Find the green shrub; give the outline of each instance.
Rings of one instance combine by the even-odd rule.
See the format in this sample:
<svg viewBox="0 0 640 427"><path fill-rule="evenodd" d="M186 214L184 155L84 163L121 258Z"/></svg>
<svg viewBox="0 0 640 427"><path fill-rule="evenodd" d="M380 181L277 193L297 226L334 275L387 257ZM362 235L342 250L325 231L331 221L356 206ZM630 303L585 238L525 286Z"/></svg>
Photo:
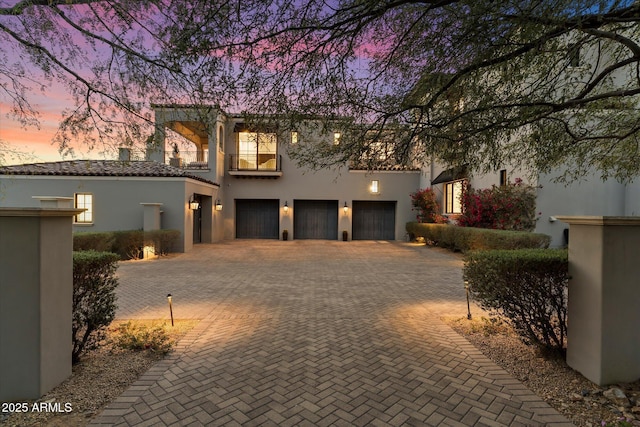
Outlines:
<svg viewBox="0 0 640 427"><path fill-rule="evenodd" d="M547 248L551 240L548 235L537 233L462 227L442 224L432 224L411 222L406 224L406 229L411 239L422 237L430 244L456 251L505 249Z"/></svg>
<svg viewBox="0 0 640 427"><path fill-rule="evenodd" d="M114 241L113 233L109 232L79 232L73 234L73 251L84 251L93 250L99 252L112 252Z"/></svg>
<svg viewBox="0 0 640 427"><path fill-rule="evenodd" d="M145 232L145 241L152 241L155 247L155 253L158 255L166 255L174 251L179 241L181 234L179 230L154 230L156 231Z"/></svg>
<svg viewBox="0 0 640 427"><path fill-rule="evenodd" d="M150 325L152 326L139 325L129 321L129 322L119 325L114 336L114 343L119 347L124 349L140 351L141 350L149 350L165 354L169 352L173 346L173 342L166 330L164 325Z"/></svg>
<svg viewBox="0 0 640 427"><path fill-rule="evenodd" d="M96 347L104 339L105 329L114 318L117 307L115 303L116 299L115 290L119 282L115 276L117 267L118 255L108 252L83 251L73 253L73 319L72 326L73 342L72 359L74 363L78 361L83 352Z"/></svg>
<svg viewBox="0 0 640 427"><path fill-rule="evenodd" d="M564 353L567 327L568 252L564 250L544 249L526 249L522 250L506 250L474 251L465 253L464 278L468 283L471 295L483 308L506 318L525 341L539 344L547 348L556 349Z"/></svg>
<svg viewBox="0 0 640 427"><path fill-rule="evenodd" d="M143 255L143 247L146 242L151 242L155 247L155 253L158 255L166 255L175 250L180 239L181 234L179 230L158 230L147 232L140 230L127 230L123 231L99 232L84 232L74 233L73 240L74 251L80 251L93 250L99 252L112 252L118 254L121 259L140 259Z"/></svg>
<svg viewBox="0 0 640 427"><path fill-rule="evenodd" d="M143 257L144 233L142 230L127 230L125 231L116 231L112 232L114 237L114 244L111 252L118 254L123 259L139 259Z"/></svg>

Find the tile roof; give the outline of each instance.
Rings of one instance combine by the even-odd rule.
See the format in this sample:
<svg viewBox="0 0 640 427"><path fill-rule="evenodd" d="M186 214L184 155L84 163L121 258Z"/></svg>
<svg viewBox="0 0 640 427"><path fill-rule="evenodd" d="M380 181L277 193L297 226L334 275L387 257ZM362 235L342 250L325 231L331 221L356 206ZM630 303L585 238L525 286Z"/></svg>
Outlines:
<svg viewBox="0 0 640 427"><path fill-rule="evenodd" d="M134 177L178 177L189 178L214 185L218 184L199 176L187 172L179 168L152 161L131 161L109 160L73 160L66 161L26 164L0 167L0 175L42 175L65 176L103 176Z"/></svg>

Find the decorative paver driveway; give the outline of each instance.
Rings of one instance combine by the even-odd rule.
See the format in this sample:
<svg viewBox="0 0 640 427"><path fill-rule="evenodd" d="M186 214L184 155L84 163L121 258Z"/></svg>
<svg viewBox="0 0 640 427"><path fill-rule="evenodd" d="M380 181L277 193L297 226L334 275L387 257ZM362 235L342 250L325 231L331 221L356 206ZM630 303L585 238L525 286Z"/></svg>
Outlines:
<svg viewBox="0 0 640 427"><path fill-rule="evenodd" d="M191 253L154 261L124 263L120 268L119 318L168 318L167 293L173 294L175 318L203 318L169 358L162 360L96 418L91 425L308 425L312 426L391 425L438 425L457 426L538 425L571 426L569 422L440 321L440 315L465 316L467 310L459 259L444 252L410 244L382 242L280 241L236 241L198 246Z"/></svg>

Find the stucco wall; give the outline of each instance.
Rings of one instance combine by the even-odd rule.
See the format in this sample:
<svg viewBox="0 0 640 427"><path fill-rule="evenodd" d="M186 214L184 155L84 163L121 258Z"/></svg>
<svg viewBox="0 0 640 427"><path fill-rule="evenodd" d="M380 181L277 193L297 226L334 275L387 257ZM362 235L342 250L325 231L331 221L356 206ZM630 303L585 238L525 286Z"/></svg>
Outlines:
<svg viewBox="0 0 640 427"><path fill-rule="evenodd" d="M162 229L176 229L181 231L183 240L178 250L188 250L192 247L193 214L188 208L189 197L195 193L215 197L217 188L209 184L186 178L138 177L90 177L5 175L0 177L0 206L9 207L39 207L41 203L32 196L60 196L73 197L75 193L90 193L94 195L94 223L90 225L73 225L74 232L110 231L119 230L135 230L143 228L144 208L140 203L162 203L161 225ZM207 215L212 215L210 210Z"/></svg>
<svg viewBox="0 0 640 427"><path fill-rule="evenodd" d="M558 173L553 174L541 174L539 178L539 185L536 210L541 214L535 231L552 236L551 247L561 247L565 245L564 230L568 228L568 224L558 221L553 221L553 217L560 215L571 216L620 216L625 215L625 186L614 180L603 181L595 174L585 179L568 185L553 182Z"/></svg>

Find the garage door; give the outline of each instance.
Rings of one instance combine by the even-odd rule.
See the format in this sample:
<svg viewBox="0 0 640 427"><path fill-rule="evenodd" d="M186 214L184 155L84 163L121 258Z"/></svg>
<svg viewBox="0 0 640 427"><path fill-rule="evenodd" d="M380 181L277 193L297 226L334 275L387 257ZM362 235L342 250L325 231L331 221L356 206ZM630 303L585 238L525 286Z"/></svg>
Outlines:
<svg viewBox="0 0 640 427"><path fill-rule="evenodd" d="M294 239L320 239L337 240L338 230L338 200L294 200Z"/></svg>
<svg viewBox="0 0 640 427"><path fill-rule="evenodd" d="M395 214L396 202L392 201L353 201L353 211L352 238L355 240L395 240Z"/></svg>
<svg viewBox="0 0 640 427"><path fill-rule="evenodd" d="M236 201L236 238L241 239L279 239L279 200L253 200L241 199Z"/></svg>

